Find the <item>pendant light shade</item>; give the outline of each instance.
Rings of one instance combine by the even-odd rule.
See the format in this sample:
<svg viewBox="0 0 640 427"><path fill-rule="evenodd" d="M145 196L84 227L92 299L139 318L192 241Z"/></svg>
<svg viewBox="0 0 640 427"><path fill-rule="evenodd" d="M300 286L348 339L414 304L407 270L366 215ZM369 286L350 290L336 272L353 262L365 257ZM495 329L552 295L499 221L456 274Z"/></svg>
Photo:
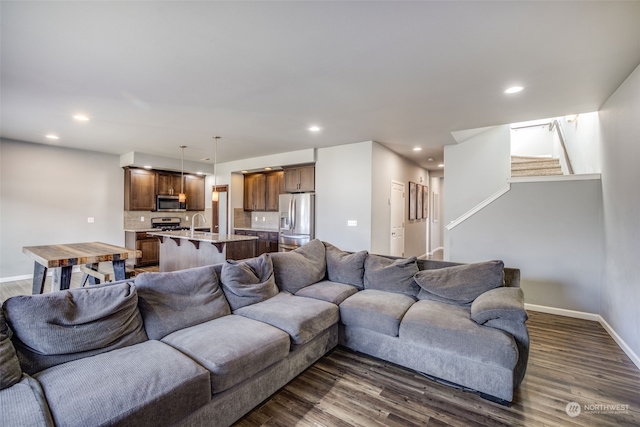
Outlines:
<svg viewBox="0 0 640 427"><path fill-rule="evenodd" d="M184 204L186 205L186 195L184 192L184 149L187 147L184 145L179 146L182 150L182 154L181 175L181 190L179 195L178 196L178 200L181 205Z"/></svg>
<svg viewBox="0 0 640 427"><path fill-rule="evenodd" d="M215 136L213 137L215 142L214 147L214 180L212 196L212 201L216 203L219 199L219 193L217 190L217 178L216 173L217 173L216 169L217 165L217 153L218 141L220 138L220 136Z"/></svg>

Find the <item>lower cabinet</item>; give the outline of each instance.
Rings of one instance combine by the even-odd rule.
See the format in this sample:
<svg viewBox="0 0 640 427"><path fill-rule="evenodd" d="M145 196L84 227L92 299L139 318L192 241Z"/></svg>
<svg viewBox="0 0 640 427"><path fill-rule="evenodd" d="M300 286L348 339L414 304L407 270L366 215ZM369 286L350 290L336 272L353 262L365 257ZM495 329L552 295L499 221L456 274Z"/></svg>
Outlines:
<svg viewBox="0 0 640 427"><path fill-rule="evenodd" d="M234 230L235 234L243 235L256 236L258 237L257 246L256 257L264 253L278 252L278 244L279 236L278 232L255 231L251 230L239 230Z"/></svg>
<svg viewBox="0 0 640 427"><path fill-rule="evenodd" d="M159 242L158 237L150 236L145 232L125 231L125 248L140 250L143 256L134 260L128 260L127 264L132 267L137 268L137 267L159 265Z"/></svg>

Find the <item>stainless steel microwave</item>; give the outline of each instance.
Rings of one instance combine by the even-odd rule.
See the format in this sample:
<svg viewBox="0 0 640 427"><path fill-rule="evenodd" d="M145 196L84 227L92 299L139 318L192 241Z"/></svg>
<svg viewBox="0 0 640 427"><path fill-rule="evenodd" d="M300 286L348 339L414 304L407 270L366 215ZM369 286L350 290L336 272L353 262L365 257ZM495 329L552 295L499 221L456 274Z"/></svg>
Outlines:
<svg viewBox="0 0 640 427"><path fill-rule="evenodd" d="M175 212L186 211L186 204L179 202L179 196L169 195L156 195L156 211L165 212Z"/></svg>

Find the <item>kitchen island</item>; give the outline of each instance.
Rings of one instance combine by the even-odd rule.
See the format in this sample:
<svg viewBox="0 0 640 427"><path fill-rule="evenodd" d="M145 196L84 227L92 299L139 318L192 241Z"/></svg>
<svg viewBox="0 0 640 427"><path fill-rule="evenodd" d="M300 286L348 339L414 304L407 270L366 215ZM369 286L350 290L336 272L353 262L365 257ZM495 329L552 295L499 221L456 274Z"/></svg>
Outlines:
<svg viewBox="0 0 640 427"><path fill-rule="evenodd" d="M166 272L221 263L228 259L242 259L256 256L256 244L259 237L228 234L221 234L198 231L181 230L179 231L159 231L147 232L147 234L158 237L160 241L159 264L159 272Z"/></svg>

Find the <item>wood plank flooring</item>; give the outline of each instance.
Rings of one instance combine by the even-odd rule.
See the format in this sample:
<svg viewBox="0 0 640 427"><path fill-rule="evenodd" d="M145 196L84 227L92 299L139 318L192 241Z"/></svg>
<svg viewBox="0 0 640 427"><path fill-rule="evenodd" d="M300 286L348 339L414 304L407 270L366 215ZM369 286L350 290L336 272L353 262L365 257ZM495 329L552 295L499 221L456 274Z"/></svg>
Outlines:
<svg viewBox="0 0 640 427"><path fill-rule="evenodd" d="M431 426L640 426L640 372L599 323L530 311L528 324L531 338L530 360L524 382L517 391L512 405L507 407L485 400L474 394L439 384L407 369L342 348L334 350L237 423L236 427L277 426ZM581 413L575 417L567 416L566 405L573 400L581 405ZM610 410L589 405L629 405L627 410ZM596 409L613 413L597 413Z"/></svg>

